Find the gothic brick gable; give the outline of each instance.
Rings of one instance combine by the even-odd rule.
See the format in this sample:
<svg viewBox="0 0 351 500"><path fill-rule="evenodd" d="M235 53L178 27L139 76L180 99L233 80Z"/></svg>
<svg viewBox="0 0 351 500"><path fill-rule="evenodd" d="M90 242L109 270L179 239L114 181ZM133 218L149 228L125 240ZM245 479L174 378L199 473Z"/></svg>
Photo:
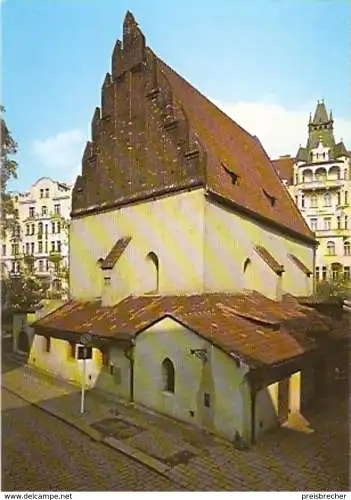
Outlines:
<svg viewBox="0 0 351 500"><path fill-rule="evenodd" d="M78 177L73 193L72 210L74 215L98 208L126 203L131 200L166 191L199 185L204 182L204 170L205 156L196 138L190 129L183 109L175 101L170 84L160 71L156 56L145 45L145 40L132 15L128 13L124 22L123 43L117 41L112 58L112 75L107 73L102 87L101 98L101 109L97 107L92 118L91 141L87 143L82 160L82 176Z"/></svg>

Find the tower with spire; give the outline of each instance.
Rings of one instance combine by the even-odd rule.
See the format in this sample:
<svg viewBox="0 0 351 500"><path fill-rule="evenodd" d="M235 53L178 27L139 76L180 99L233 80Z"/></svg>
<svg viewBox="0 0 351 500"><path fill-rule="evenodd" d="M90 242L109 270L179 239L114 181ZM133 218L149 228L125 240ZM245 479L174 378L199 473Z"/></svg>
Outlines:
<svg viewBox="0 0 351 500"><path fill-rule="evenodd" d="M296 156L296 161L305 163L322 161L335 160L348 154L345 146L342 140L338 143L335 142L332 111L328 115L324 100L318 101L314 115L310 114L308 126L308 137L306 147L300 147Z"/></svg>
<svg viewBox="0 0 351 500"><path fill-rule="evenodd" d="M328 281L345 280L351 284L351 207L350 154L347 150L342 139L336 143L334 132L334 121L332 111L328 113L324 100L320 100L317 104L314 114L309 116L307 142L305 147L300 146L295 159L290 158L290 168L292 169L291 184L288 189L309 226L314 232L319 244L316 253L316 266L315 270L317 281ZM282 159L275 161L280 166Z"/></svg>

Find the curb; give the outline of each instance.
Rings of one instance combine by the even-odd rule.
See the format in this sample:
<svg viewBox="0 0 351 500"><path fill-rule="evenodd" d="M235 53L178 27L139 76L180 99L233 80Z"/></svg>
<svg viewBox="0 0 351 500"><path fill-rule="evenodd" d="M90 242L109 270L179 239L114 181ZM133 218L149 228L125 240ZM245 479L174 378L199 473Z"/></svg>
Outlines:
<svg viewBox="0 0 351 500"><path fill-rule="evenodd" d="M93 440L101 443L123 454L133 460L147 467L182 488L188 489L186 485L173 479L166 474L172 469L160 461L128 445L122 441L109 436L105 436L88 425L85 425L49 409L43 405L37 402L34 402L12 389L2 383L1 387L10 393L38 408L57 419L73 427L80 432L88 436Z"/></svg>

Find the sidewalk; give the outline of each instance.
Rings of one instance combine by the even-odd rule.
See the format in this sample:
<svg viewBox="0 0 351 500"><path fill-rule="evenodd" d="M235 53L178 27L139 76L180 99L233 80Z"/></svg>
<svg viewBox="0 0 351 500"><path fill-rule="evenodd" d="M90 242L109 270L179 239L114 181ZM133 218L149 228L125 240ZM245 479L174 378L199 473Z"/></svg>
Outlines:
<svg viewBox="0 0 351 500"><path fill-rule="evenodd" d="M348 467L347 416L344 422L345 402L326 406L324 415L316 415L313 422L316 432L309 435L282 428L268 435L256 446L247 451L237 451L230 442L201 431L193 426L177 422L165 416L160 416L130 404L113 401L101 393L93 390L87 393L85 415L80 414L80 393L79 388L28 367L17 366L3 374L2 381L3 387L75 427L95 440L101 441L190 490L201 491L254 491L349 490Z"/></svg>

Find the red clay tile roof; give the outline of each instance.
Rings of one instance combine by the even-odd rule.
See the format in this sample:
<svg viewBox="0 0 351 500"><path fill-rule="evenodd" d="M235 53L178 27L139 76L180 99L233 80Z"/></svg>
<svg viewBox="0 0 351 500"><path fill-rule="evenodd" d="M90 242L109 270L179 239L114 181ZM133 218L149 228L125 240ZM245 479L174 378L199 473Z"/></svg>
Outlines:
<svg viewBox="0 0 351 500"><path fill-rule="evenodd" d="M289 254L290 259L294 262L301 271L305 273L308 277L312 275L313 274L312 271L307 268L303 262L294 255L293 254Z"/></svg>
<svg viewBox="0 0 351 500"><path fill-rule="evenodd" d="M101 269L105 270L109 269L113 269L114 266L130 242L132 238L130 237L125 237L118 240L102 263L101 265Z"/></svg>
<svg viewBox="0 0 351 500"><path fill-rule="evenodd" d="M272 163L281 180L287 180L289 185L293 184L293 174L294 158L290 157L281 157L281 158L274 160L272 160Z"/></svg>
<svg viewBox="0 0 351 500"><path fill-rule="evenodd" d="M207 169L206 173L207 189L211 192L232 202L236 205L276 223L310 239L314 240L313 234L285 188L282 185L277 173L259 140L246 131L161 60L158 59L159 66L171 85L176 100L184 111L193 131L197 134L206 151L207 161ZM223 164L226 168L240 177L240 182L234 185L228 179L228 174ZM263 189L277 200L273 207L265 195Z"/></svg>
<svg viewBox="0 0 351 500"><path fill-rule="evenodd" d="M275 273L280 274L285 271L284 270L284 266L278 263L265 247L256 244L255 249L256 251L260 256Z"/></svg>
<svg viewBox="0 0 351 500"><path fill-rule="evenodd" d="M60 332L70 332L76 337L86 332L101 338L119 340L130 339L165 316L171 316L229 354L232 353L243 358L250 366L269 365L285 361L315 348L315 339L309 337L310 318L321 318L318 313L298 304L296 300L291 297L281 303L275 302L256 292L248 292L237 294L210 294L166 297L152 296L129 297L114 306L102 307L100 301L88 302L71 301L33 324L38 334L46 329L60 337Z"/></svg>

